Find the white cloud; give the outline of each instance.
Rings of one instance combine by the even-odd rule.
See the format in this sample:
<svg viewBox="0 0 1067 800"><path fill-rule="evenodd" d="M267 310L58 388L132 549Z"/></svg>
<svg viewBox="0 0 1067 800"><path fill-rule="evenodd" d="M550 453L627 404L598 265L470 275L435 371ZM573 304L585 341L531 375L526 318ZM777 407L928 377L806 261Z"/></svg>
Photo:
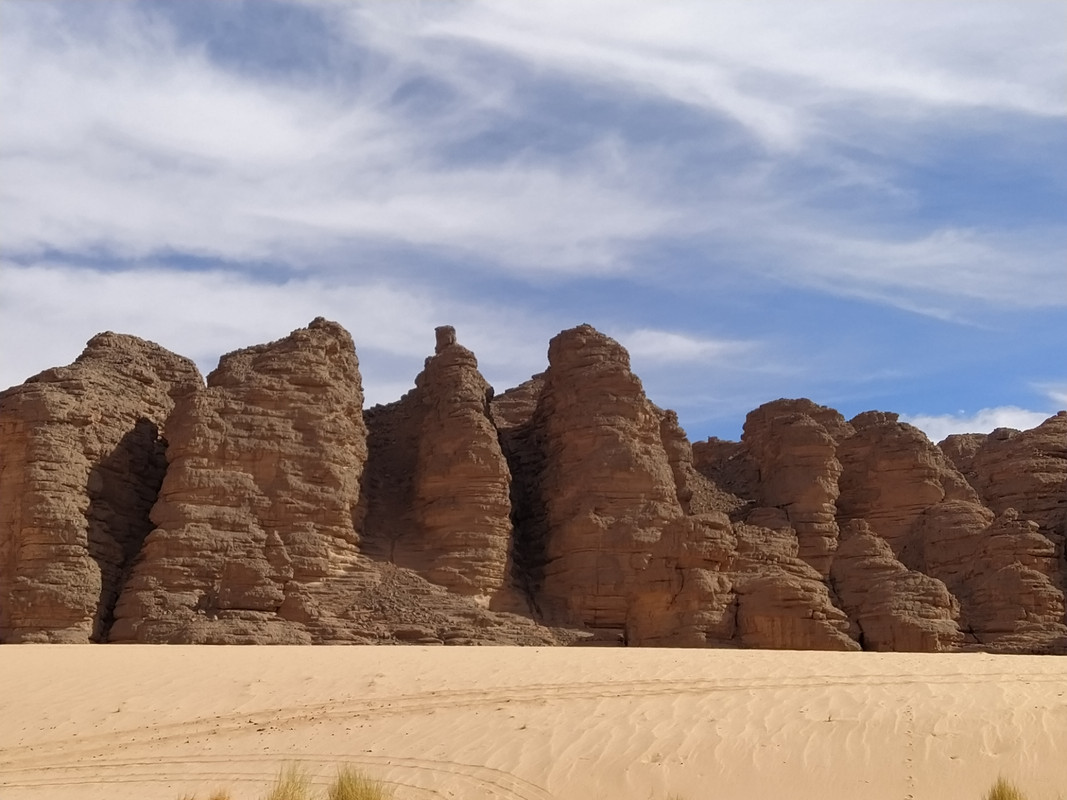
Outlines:
<svg viewBox="0 0 1067 800"><path fill-rule="evenodd" d="M979 303L1022 307L1067 306L1067 293L1047 291L1047 287L1062 284L1067 277L1058 232L993 232L973 229L941 228L915 237L891 239L874 235L861 236L844 231L822 232L779 228L769 246L779 248L783 256L774 268L783 280L813 286L838 294L848 294L875 299L932 316L951 317L956 309L964 309Z"/></svg>
<svg viewBox="0 0 1067 800"><path fill-rule="evenodd" d="M277 339L320 315L338 321L352 333L360 360L368 404L391 402L412 386L426 356L433 353L433 328L441 324L455 324L460 342L473 349L487 378L501 389L517 384L545 367L548 338L560 329L556 320L534 318L518 309L483 307L422 286L381 281L337 285L315 279L294 279L278 284L261 282L252 276L214 271L190 272L162 268L104 272L52 263L23 267L0 261L4 290L0 298L0 339L19 346L5 347L0 365L0 388L19 383L43 369L72 362L89 338L102 330L114 330L152 340L171 350L194 359L205 375L215 367L219 356L228 351Z"/></svg>
<svg viewBox="0 0 1067 800"><path fill-rule="evenodd" d="M701 338L681 333L643 328L628 333L618 334L615 338L625 346L634 360L649 363L711 363L748 353L755 347L755 343L737 340Z"/></svg>
<svg viewBox="0 0 1067 800"><path fill-rule="evenodd" d="M1044 394L1057 405L1060 410L1067 410L1067 382L1059 383L1054 382L1052 383L1041 383L1035 384L1034 388Z"/></svg>
<svg viewBox="0 0 1067 800"><path fill-rule="evenodd" d="M782 175L795 156L824 170L819 184L862 185L889 196L898 191L890 174L853 162L829 146L872 104L905 102L924 108L995 108L1037 114L1063 114L1061 41L1042 28L1042 14L997 4L881 9L865 4L807 4L788 8L748 3L607 6L589 3L337 6L328 11L348 19L351 45L374 48L386 63L345 86L313 82L297 87L223 69L197 47L180 46L163 16L138 13L135 6L109 6L91 30L82 31L48 5L15 5L5 18L5 46L0 51L0 102L7 120L0 132L0 236L9 255L91 251L126 259L176 252L235 261L268 261L296 271L348 270L359 245L407 247L480 269L509 270L524 276L627 274L635 247L671 236L703 237L707 250L740 253L731 269L835 293L869 297L941 317L972 301L1046 306L1063 297L1039 288L1063 275L1056 231L998 235L951 226L905 235L850 231L834 212L814 213L809 188ZM678 103L721 111L785 154L739 160L724 153L721 174L696 198L671 185L671 171L685 171L684 158L665 146L638 148L608 129L588 134L576 151L552 154L517 147L483 163L452 163L446 149L496 125L534 124L512 68L486 69L480 52L500 52L573 78L633 87ZM431 114L416 117L392 99L413 78L440 80L457 93ZM896 110L893 129L909 128L908 114ZM864 137L881 133L868 122Z"/></svg>
<svg viewBox="0 0 1067 800"><path fill-rule="evenodd" d="M171 251L235 260L274 260L299 269L310 263L331 266L323 257L358 239L457 253L524 272L603 272L624 269L627 246L678 226L678 212L642 196L638 175L593 146L574 157L535 161L512 158L483 167L451 165L437 155L453 130L472 135L480 109L461 105L431 119L413 121L381 99L397 91L409 70L382 71L345 93L326 85L287 88L222 70L199 51L178 48L166 27L117 8L108 8L104 36L42 36L30 22L5 33L0 82L0 102L9 121L0 133L5 181L0 189L0 233L8 253L101 251L135 259Z"/></svg>
<svg viewBox="0 0 1067 800"><path fill-rule="evenodd" d="M790 148L824 127L819 114L837 103L909 104L913 113L949 107L995 108L1056 117L1067 113L1062 81L1067 45L1062 36L1062 9L1055 4L959 3L873 5L869 3L812 2L803 4L735 2L676 2L652 5L635 0L628 2L562 2L530 4L467 3L414 21L422 37L469 41L574 75L611 84L628 84L641 91L721 112L744 125L769 146Z"/></svg>
<svg viewBox="0 0 1067 800"><path fill-rule="evenodd" d="M963 412L956 415L901 415L900 419L917 427L925 433L932 442L939 442L951 434L972 433L988 433L998 428L1010 428L1025 430L1035 427L1043 422L1055 412L1033 411L1010 405L983 409L969 415Z"/></svg>
<svg viewBox="0 0 1067 800"><path fill-rule="evenodd" d="M73 358L90 335L107 327L146 336L212 367L217 353L280 336L322 313L353 330L374 399L390 400L407 387L431 348L434 325L452 323L499 389L544 368L546 342L587 299L592 317L629 347L656 403L687 402L690 412L816 389L846 397L864 374L900 367L866 351L841 368L841 351L893 339L892 330L838 334L835 300L861 298L951 320L981 320L988 309L1019 338L1018 309L1052 316L1064 304L1063 227L1041 221L983 225L947 212L923 218L924 186L914 169L962 131L989 134L989 148L969 155L978 174L1006 148L1024 150L1067 113L1067 41L1055 23L1058 4L945 2L930 4L700 2L390 3L308 4L309 13L329 15L332 24L323 71L257 72L254 52L240 69L218 60L198 29L179 33L164 4L59 5L2 1L0 168L0 328L6 337L0 372L4 384ZM1057 195L1021 183L1004 189L1046 211ZM1036 174L1054 161L1041 148L1018 158ZM183 272L173 265L196 261L212 271ZM795 313L817 291L817 314ZM668 309L674 295L685 296L677 319ZM725 338L706 337L710 319Z"/></svg>

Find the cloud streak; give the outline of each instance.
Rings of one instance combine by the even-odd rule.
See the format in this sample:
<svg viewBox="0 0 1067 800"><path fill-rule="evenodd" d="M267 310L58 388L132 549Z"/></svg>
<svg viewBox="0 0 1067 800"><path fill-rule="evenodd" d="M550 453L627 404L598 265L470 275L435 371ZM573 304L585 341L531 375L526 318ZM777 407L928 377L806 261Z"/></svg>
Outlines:
<svg viewBox="0 0 1067 800"><path fill-rule="evenodd" d="M839 3L549 2L531 6L490 3L132 3L102 5L9 0L0 6L4 35L0 56L0 232L4 334L26 344L4 355L7 382L67 360L99 328L123 328L208 362L224 350L276 337L320 314L339 319L354 333L377 401L404 389L421 364L428 332L435 324L455 323L495 383L509 385L544 367L544 346L556 331L588 319L627 345L660 404L685 406L691 419L723 418L739 430L738 406L785 394L825 391L821 401L900 402L938 414L962 406L958 362L978 363L959 330L997 329L1000 383L1024 395L1063 378L1047 368L1066 344L1064 222L1052 212L1066 200L1067 45L1052 5L989 2L883 6ZM940 381L937 405L903 396L892 387L915 377ZM988 390L967 407L1029 404Z"/></svg>

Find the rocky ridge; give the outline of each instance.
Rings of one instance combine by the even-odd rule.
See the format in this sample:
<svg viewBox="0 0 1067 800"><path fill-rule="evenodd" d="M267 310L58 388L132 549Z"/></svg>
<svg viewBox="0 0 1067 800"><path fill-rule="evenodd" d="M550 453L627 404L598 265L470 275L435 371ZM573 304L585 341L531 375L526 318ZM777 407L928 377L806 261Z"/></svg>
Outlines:
<svg viewBox="0 0 1067 800"><path fill-rule="evenodd" d="M50 370L0 394L0 642L571 644L1066 653L1067 412L1032 430L952 437L937 446L892 414L869 411L851 419L806 399L773 401L750 413L740 442L689 442L674 413L650 402L623 346L585 324L561 333L550 342L546 371L497 396L450 327L438 327L436 347L409 393L395 403L364 410L356 347L341 325L320 319L282 339L225 355L205 383L190 361L135 337L101 333L72 366Z"/></svg>

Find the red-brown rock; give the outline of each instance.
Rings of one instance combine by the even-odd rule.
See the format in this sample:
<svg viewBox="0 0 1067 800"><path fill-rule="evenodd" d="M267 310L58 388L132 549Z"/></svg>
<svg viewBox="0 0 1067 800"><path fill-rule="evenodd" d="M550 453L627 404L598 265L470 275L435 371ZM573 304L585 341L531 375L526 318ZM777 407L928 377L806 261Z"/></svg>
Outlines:
<svg viewBox="0 0 1067 800"><path fill-rule="evenodd" d="M0 395L0 642L84 642L102 640L128 567L152 526L148 518L165 471L163 430L175 401L203 384L194 363L138 338L108 332L92 337L81 356L70 366L50 369Z"/></svg>
<svg viewBox="0 0 1067 800"><path fill-rule="evenodd" d="M351 337L337 324L318 319L284 339L227 354L208 378L208 387L180 400L169 421L168 470L151 518L157 527L149 536L117 606L110 640L149 642L310 642L305 625L286 618L288 596L357 567L357 535L352 523L366 454L360 375Z"/></svg>

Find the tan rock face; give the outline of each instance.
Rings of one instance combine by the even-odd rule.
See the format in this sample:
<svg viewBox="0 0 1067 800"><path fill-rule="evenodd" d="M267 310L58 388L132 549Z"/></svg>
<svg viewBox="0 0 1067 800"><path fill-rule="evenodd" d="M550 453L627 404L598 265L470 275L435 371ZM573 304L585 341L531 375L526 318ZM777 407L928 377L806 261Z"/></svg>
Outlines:
<svg viewBox="0 0 1067 800"><path fill-rule="evenodd" d="M421 423L415 477L415 510L424 567L419 570L430 580L459 593L489 596L505 587L508 554L511 538L510 472L499 443L497 432L490 418L489 405L493 390L477 370L477 362L472 352L456 343L453 330L447 344L440 346L417 383L417 393L425 410Z"/></svg>
<svg viewBox="0 0 1067 800"><path fill-rule="evenodd" d="M356 560L358 539L352 523L366 451L360 378L352 339L340 326L321 319L281 340L224 355L205 388L180 400L169 421L168 470L151 518L157 528L149 535L116 609L111 641L228 641L310 642L304 627L285 618L286 599L300 588L340 574Z"/></svg>
<svg viewBox="0 0 1067 800"><path fill-rule="evenodd" d="M983 439L963 473L976 489L984 504L999 514L1010 508L1016 509L1023 518L1035 521L1046 535L1061 537L1067 534L1067 412L1060 412L1032 430L1021 432L1008 429L999 429Z"/></svg>
<svg viewBox="0 0 1067 800"><path fill-rule="evenodd" d="M738 535L727 516L738 500L711 484L694 469L692 451L674 416L651 405L629 367L628 355L619 344L585 325L559 334L549 346L549 367L536 393L537 405L533 413L511 413L506 441L529 507L518 534L542 549L538 579L531 581L535 605L556 618L594 628L618 631L630 645L728 646L859 649L848 636L846 615L834 608L820 576L797 557L797 539L792 530L745 529ZM506 408L516 412L519 398L508 398Z"/></svg>
<svg viewBox="0 0 1067 800"><path fill-rule="evenodd" d="M758 500L760 505L783 509L799 540L799 557L814 568L824 578L828 577L837 543L836 502L839 494L838 481L843 469L836 455L837 443L831 429L839 436L848 436L852 429L837 412L807 401L780 400L762 406L747 416L742 441L759 468Z"/></svg>
<svg viewBox="0 0 1067 800"><path fill-rule="evenodd" d="M833 561L831 580L843 607L856 627L859 639L866 649L878 651L937 652L956 650L965 638L958 625L959 603L941 581L905 567L895 556L887 542L872 531L865 521L853 520L846 525Z"/></svg>
<svg viewBox="0 0 1067 800"><path fill-rule="evenodd" d="M496 397L451 327L438 328L435 350L407 396L364 412L355 347L341 326L319 319L281 340L228 354L204 385L190 362L134 338L102 333L72 367L52 370L0 395L0 641L283 643L557 644L575 642L664 646L1066 652L1063 537L1067 502L1067 413L1032 430L950 438L939 448L891 414L869 411L847 422L836 411L803 399L773 401L750 413L742 441L689 443L674 413L651 404L621 345L586 325L563 332L550 342L548 371Z"/></svg>
<svg viewBox="0 0 1067 800"><path fill-rule="evenodd" d="M941 452L917 428L897 421L897 415L880 412L866 412L850 421L857 433L841 441L837 454L843 468L839 481L840 493L837 504L839 520L864 519L899 555L918 517L928 508L943 501L955 500L978 503L977 495Z"/></svg>
<svg viewBox="0 0 1067 800"><path fill-rule="evenodd" d="M147 517L165 473L163 430L175 400L197 389L203 381L192 362L149 342L120 334L104 333L94 337L79 358L69 367L51 369L0 395L0 641L84 642L101 640L129 565L152 526Z"/></svg>
<svg viewBox="0 0 1067 800"><path fill-rule="evenodd" d="M960 626L967 634L967 642L1000 652L1061 652L1067 649L1067 629L1064 625L1064 594L1057 583L1060 561L1054 543L1041 533L1036 523L1020 519L1013 509L998 517L985 507L957 501L933 506L918 520L909 554L925 573L942 581L961 604Z"/></svg>
<svg viewBox="0 0 1067 800"><path fill-rule="evenodd" d="M559 334L549 345L549 367L534 420L543 435L544 467L539 477L549 533L545 548L546 561L541 601L545 610L596 627L620 627L626 623L627 601L637 574L646 567L649 550L660 540L666 523L683 516L671 467L660 436L660 414L645 397L640 381L629 369L629 356L619 344L586 325Z"/></svg>
<svg viewBox="0 0 1067 800"><path fill-rule="evenodd" d="M798 557L799 544L795 533L788 527L774 529L748 524L735 525L739 551L733 567L740 573L735 576L735 589L738 595L738 634L741 646L759 648L858 650L860 645L848 635L849 623L846 614L834 605L819 573Z"/></svg>
<svg viewBox="0 0 1067 800"><path fill-rule="evenodd" d="M436 351L416 380L416 388L397 403L368 413L371 452L364 498L366 551L418 572L431 581L458 593L490 598L506 587L511 533L510 472L488 409L493 390L480 374L474 354L457 343L453 328L439 328Z"/></svg>

